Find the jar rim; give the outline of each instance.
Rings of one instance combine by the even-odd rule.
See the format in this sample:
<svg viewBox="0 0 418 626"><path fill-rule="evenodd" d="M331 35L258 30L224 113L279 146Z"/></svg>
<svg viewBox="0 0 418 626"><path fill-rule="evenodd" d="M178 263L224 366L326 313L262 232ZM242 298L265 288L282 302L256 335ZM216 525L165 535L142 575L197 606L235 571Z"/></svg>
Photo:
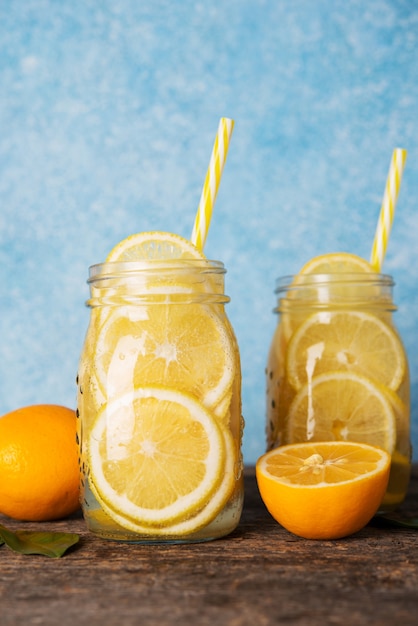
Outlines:
<svg viewBox="0 0 418 626"><path fill-rule="evenodd" d="M361 272L341 272L337 273L325 273L299 274L279 276L275 281L275 287L274 294L280 294L291 289L302 289L308 287L320 287L332 283L337 283L350 285L357 284L364 286L376 286L392 288L395 284L393 277L388 274L369 272L371 273Z"/></svg>
<svg viewBox="0 0 418 626"><path fill-rule="evenodd" d="M89 283L105 278L128 277L137 274L142 274L167 271L170 272L188 272L193 271L203 273L226 274L226 269L223 262L217 260L203 259L149 259L149 260L115 262L105 262L94 264L89 267L89 277L87 281Z"/></svg>

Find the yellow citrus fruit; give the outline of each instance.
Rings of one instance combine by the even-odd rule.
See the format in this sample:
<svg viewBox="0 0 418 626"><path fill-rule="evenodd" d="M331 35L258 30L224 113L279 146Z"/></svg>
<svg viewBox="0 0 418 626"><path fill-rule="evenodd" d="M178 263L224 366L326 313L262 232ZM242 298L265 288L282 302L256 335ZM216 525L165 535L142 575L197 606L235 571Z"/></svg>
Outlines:
<svg viewBox="0 0 418 626"><path fill-rule="evenodd" d="M191 242L180 236L172 233L157 231L151 231L134 234L119 242L111 251L107 257L106 262L123 262L130 261L172 259L205 259L205 256Z"/></svg>
<svg viewBox="0 0 418 626"><path fill-rule="evenodd" d="M88 439L88 454L90 470L90 483L97 500L120 517L144 526L173 524L184 520L200 511L222 483L225 466L225 438L222 426L217 424L216 419L192 396L162 387L143 387L123 396L107 405L99 415Z"/></svg>
<svg viewBox="0 0 418 626"><path fill-rule="evenodd" d="M354 254L345 252L336 252L321 255L314 257L303 266L299 273L304 275L311 274L353 273L374 272L373 266L364 259Z"/></svg>
<svg viewBox="0 0 418 626"><path fill-rule="evenodd" d="M98 265L94 276L95 282L91 287L92 303L96 297L103 299L111 299L121 304L124 297L136 297L140 294L147 293L147 299L157 303L167 301L167 295L171 294L171 300L175 299L176 294L183 294L198 290L207 291L209 283L216 294L222 291L222 279L218 280L211 277L211 281L201 281L200 285L196 280L196 262L203 270L208 262L205 256L190 241L176 234L159 231L151 231L134 234L121 241L111 250L106 259L106 263L122 263L123 265L117 269L117 277L107 270L105 275L101 276L102 266ZM107 316L109 311L105 309L97 314L98 322L103 321L103 316Z"/></svg>
<svg viewBox="0 0 418 626"><path fill-rule="evenodd" d="M61 406L51 405L34 405L15 410L0 418L0 513L16 519L30 521L43 521L63 518L76 511L79 506L79 471L76 441L76 416L74 411Z"/></svg>
<svg viewBox="0 0 418 626"><path fill-rule="evenodd" d="M358 298L362 296L364 287L359 286L366 281L368 296L370 296L370 290L373 286L370 282L375 279L376 273L370 264L365 259L350 253L338 252L316 256L306 263L295 277L289 293L289 299L304 301L308 298L311 303L320 302L333 302L340 297Z"/></svg>
<svg viewBox="0 0 418 626"><path fill-rule="evenodd" d="M113 388L118 395L137 387L158 384L190 392L208 407L215 407L230 391L235 372L235 354L226 320L215 307L197 302L184 305L184 294L210 290L217 294L221 290L222 274L211 277L210 285L189 266L188 262L208 263L202 253L190 242L177 235L157 231L135 234L119 243L109 254L107 261L153 261L141 267L143 271L130 273L122 281L110 278L104 282L106 293L98 296L116 297L117 309L101 306L94 322L98 335L90 347L99 384L102 390L106 389L111 398ZM146 305L130 304L122 296L147 293ZM171 268L170 263L180 259L183 266Z"/></svg>
<svg viewBox="0 0 418 626"><path fill-rule="evenodd" d="M235 449L234 441L228 429L223 429L223 433L225 446L225 466L222 472L223 476L220 484L210 498L207 503L203 503L202 507L190 512L183 521L163 525L157 524L144 526L132 519L121 515L102 501L101 506L108 516L124 528L137 533L143 533L149 536L162 537L170 538L193 534L210 524L222 510L233 495L235 484L235 476L237 460L237 455Z"/></svg>
<svg viewBox="0 0 418 626"><path fill-rule="evenodd" d="M288 341L292 334L307 316L306 312L311 306L316 306L320 303L335 303L340 297L347 298L360 297L364 291L359 290L359 280L367 274L371 276L376 274L371 265L364 259L351 253L337 252L316 256L306 263L294 278L281 303L283 334ZM369 296L371 287L367 282L366 287Z"/></svg>
<svg viewBox="0 0 418 626"><path fill-rule="evenodd" d="M257 482L262 499L272 516L285 528L295 534L308 539L334 539L350 535L364 527L378 510L388 483L390 467L390 454L379 448L363 444L344 442L324 442L287 445L266 453L257 461L256 468Z"/></svg>
<svg viewBox="0 0 418 626"><path fill-rule="evenodd" d="M185 306L180 304L159 305L150 307L122 307L111 313L102 326L96 343L94 361L98 380L111 397L113 388L119 394L141 386L160 385L191 393L208 408L214 407L230 390L235 374L235 359L229 336L220 317L209 307L196 303Z"/></svg>
<svg viewBox="0 0 418 626"><path fill-rule="evenodd" d="M402 345L396 333L384 322L373 314L362 311L319 311L309 316L298 328L289 342L287 356L287 370L290 382L298 390L309 378L330 371L348 371L357 372L377 381L393 390L398 388L405 374L406 362Z"/></svg>
<svg viewBox="0 0 418 626"><path fill-rule="evenodd" d="M398 394L387 388L381 387L382 392L385 394L394 412L397 436L397 451L404 455L408 456L410 452L410 421L409 416L410 412L409 403L409 397L405 403Z"/></svg>
<svg viewBox="0 0 418 626"><path fill-rule="evenodd" d="M288 417L288 440L293 442L314 441L349 441L377 445L391 454L394 450L396 438L396 420L393 409L383 388L363 376L350 372L330 372L312 378L298 393L290 405Z"/></svg>

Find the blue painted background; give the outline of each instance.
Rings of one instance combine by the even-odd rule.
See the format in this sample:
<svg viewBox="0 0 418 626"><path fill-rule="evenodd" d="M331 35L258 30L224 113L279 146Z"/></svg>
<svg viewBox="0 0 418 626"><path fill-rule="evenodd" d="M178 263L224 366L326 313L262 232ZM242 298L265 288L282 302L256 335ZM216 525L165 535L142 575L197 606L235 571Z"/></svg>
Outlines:
<svg viewBox="0 0 418 626"><path fill-rule="evenodd" d="M247 424L244 442L245 461L251 463L264 451L264 364L274 324L274 281L277 276L294 272L311 256L328 251L350 250L368 259L393 147L407 148L408 158L384 270L396 278L397 323L409 352L413 392L413 439L418 454L418 355L415 344L418 325L418 4L413 0L217 0L208 3L194 0L72 0L0 0L0 270L1 274L0 349L0 414L31 402L55 402L74 406L77 363L88 321L86 276L88 265L103 260L113 244L133 232L160 228L189 237L220 116L232 117L236 124L205 251L209 257L223 260L228 268L227 290L232 299L228 311L239 341L243 367L243 409Z"/></svg>

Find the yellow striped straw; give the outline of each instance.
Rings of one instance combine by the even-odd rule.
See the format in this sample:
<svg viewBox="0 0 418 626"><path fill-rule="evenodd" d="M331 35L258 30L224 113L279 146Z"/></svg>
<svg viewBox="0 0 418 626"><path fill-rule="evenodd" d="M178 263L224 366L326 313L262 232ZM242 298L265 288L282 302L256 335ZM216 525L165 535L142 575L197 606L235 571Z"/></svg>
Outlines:
<svg viewBox="0 0 418 626"><path fill-rule="evenodd" d="M374 238L370 260L371 264L376 271L380 273L386 251L393 221L403 173L407 155L407 151L404 149L396 148L393 152L386 184L381 208Z"/></svg>
<svg viewBox="0 0 418 626"><path fill-rule="evenodd" d="M213 209L218 191L222 174L228 151L230 138L234 127L234 120L227 118L221 118L219 124L201 196L191 237L191 241L199 250L203 251L211 220Z"/></svg>

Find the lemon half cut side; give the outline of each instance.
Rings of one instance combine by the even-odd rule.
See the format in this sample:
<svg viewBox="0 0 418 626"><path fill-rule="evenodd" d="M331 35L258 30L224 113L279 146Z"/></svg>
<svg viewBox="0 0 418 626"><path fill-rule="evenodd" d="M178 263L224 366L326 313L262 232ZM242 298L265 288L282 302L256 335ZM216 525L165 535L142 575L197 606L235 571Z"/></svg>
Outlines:
<svg viewBox="0 0 418 626"><path fill-rule="evenodd" d="M365 444L350 442L323 442L292 444L283 446L269 452L258 459L256 466L257 483L263 500L271 515L285 528L295 534L308 539L334 539L344 537L357 532L369 522L378 509L387 487L389 477L391 457L385 450Z"/></svg>

